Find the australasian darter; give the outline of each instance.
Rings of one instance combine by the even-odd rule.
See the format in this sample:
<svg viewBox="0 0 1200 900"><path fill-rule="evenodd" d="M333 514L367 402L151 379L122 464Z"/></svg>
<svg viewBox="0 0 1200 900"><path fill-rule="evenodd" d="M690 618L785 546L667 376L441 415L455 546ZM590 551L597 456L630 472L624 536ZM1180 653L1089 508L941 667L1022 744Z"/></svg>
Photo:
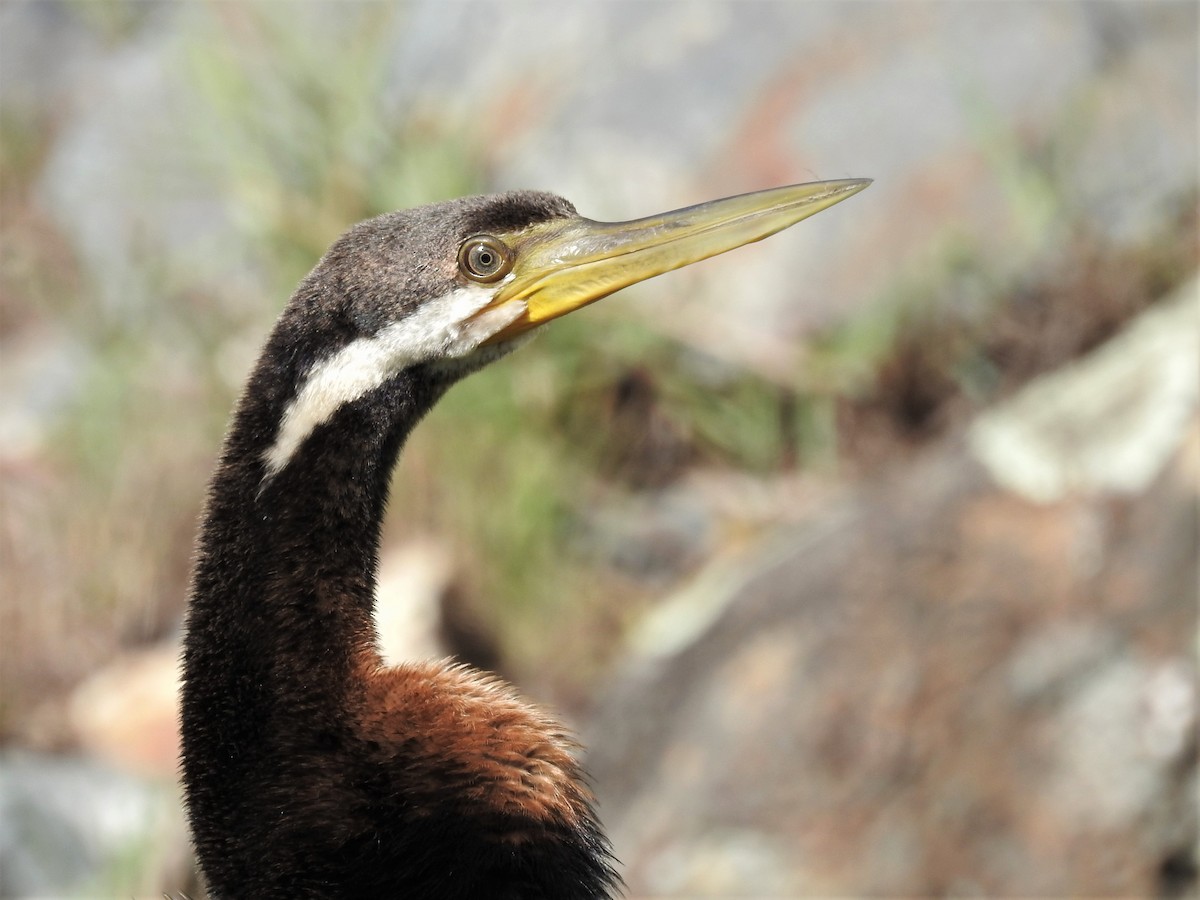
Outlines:
<svg viewBox="0 0 1200 900"><path fill-rule="evenodd" d="M606 898L619 891L620 881L565 729L493 677L449 662L384 666L377 648L373 612L380 530L392 467L409 432L453 382L512 351L542 324L633 283L768 236L865 188L866 180L842 180L772 189L617 225L584 219L560 196L526 191L475 197L389 214L356 225L334 244L294 294L273 328L239 404L211 485L198 543L184 649L182 772L194 846L212 896L220 898Z"/></svg>

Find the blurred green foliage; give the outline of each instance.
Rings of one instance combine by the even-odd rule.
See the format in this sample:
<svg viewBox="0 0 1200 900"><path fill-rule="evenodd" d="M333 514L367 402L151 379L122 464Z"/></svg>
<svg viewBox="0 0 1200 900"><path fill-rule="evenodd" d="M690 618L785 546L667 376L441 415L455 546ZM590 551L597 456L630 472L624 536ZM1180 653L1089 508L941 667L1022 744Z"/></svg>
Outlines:
<svg viewBox="0 0 1200 900"><path fill-rule="evenodd" d="M185 72L213 116L195 135L206 144L204 156L216 163L225 198L256 254L270 263L274 286L286 295L347 225L383 212L479 191L482 165L471 134L451 133L437 122L414 121L402 110L389 108L385 87L390 41L406 12L403 4L368 4L355 7L352 14L297 28L295 19L318 11L301 4L210 4L205 26L191 32Z"/></svg>

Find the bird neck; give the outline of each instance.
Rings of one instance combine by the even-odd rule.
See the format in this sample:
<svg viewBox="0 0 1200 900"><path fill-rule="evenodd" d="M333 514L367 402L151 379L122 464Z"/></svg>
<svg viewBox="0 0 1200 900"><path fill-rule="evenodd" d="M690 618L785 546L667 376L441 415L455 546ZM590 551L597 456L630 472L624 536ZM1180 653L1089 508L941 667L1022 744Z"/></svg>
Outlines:
<svg viewBox="0 0 1200 900"><path fill-rule="evenodd" d="M392 468L408 433L446 388L441 382L406 371L338 410L310 433L283 467L274 473L264 461L280 425L290 396L279 390L278 370L265 362L257 369L242 400L213 481L198 549L189 631L225 661L220 665L254 667L270 683L318 685L338 691L356 663L378 661L373 620L375 577L381 528Z"/></svg>

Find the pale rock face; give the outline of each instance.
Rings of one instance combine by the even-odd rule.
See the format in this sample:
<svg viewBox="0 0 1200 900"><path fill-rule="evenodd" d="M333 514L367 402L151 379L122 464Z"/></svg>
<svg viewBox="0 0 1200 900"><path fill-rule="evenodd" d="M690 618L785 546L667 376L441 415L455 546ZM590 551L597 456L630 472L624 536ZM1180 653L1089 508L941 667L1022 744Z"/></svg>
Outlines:
<svg viewBox="0 0 1200 900"><path fill-rule="evenodd" d="M1032 383L1017 396L982 415L969 432L972 449L999 484L1033 501L1051 503L1073 496L1141 493L1176 454L1200 407L1200 282L1193 279L1164 301L1138 317L1123 332L1090 355Z"/></svg>

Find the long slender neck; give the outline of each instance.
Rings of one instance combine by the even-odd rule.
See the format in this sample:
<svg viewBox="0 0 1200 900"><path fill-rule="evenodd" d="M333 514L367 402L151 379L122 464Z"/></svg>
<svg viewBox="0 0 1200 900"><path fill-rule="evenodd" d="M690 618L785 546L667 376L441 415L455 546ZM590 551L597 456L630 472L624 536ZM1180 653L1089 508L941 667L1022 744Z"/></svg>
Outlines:
<svg viewBox="0 0 1200 900"><path fill-rule="evenodd" d="M224 668L243 664L259 670L267 660L285 668L290 682L331 684L329 677L342 674L351 656L373 647L374 578L381 525L392 467L407 435L444 389L436 383L405 372L337 411L330 420L316 427L283 468L271 475L264 461L282 419L287 396L265 383L278 373L271 365L260 365L244 396L213 481L198 550L189 628L217 629L204 643L218 647ZM231 660L230 648L243 643L248 658Z"/></svg>
<svg viewBox="0 0 1200 900"><path fill-rule="evenodd" d="M444 390L446 383L404 371L336 411L301 442L285 465L272 474L266 460L298 381L287 370L292 358L272 356L270 343L243 397L212 484L198 546L185 640L182 703L183 776L196 850L208 869L220 868L225 886L262 884L261 859L252 852L230 853L229 839L251 848L277 838L280 811L304 795L313 810L333 784L325 777L353 778L349 757L330 758L353 745L351 710L362 703L361 668L378 660L372 616L378 542L391 470L406 436Z"/></svg>

